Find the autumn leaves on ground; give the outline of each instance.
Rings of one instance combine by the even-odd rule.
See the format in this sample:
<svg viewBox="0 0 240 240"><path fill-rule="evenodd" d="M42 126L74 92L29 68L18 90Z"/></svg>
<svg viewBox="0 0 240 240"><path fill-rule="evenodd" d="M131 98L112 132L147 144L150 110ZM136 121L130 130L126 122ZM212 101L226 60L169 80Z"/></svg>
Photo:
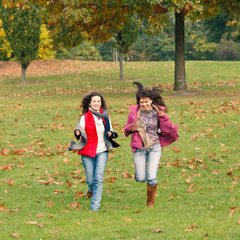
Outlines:
<svg viewBox="0 0 240 240"><path fill-rule="evenodd" d="M174 62L124 63L126 80L120 82L117 63L66 61L53 60L49 61L34 61L27 71L27 85L20 85L20 66L16 63L0 62L0 204L0 239L160 239L240 239L240 198L239 194L240 164L239 116L240 112L240 81L239 74L240 66L238 62L186 62L187 77L189 92L172 92L174 69ZM158 85L164 90L163 94L169 110L168 114L175 123L179 123L179 141L163 149L162 156L159 166L157 196L155 209L146 208L146 184L135 183L132 155L129 145L130 139L123 136L123 127L126 122L129 106L135 103L136 89L132 85L132 81L138 81L148 86ZM102 204L99 212L89 211L90 201L86 196L86 179L83 166L78 155L67 150L73 137L73 131L80 117L80 102L83 95L91 90L100 90L106 98L114 129L119 135L120 147L110 154L105 173Z"/></svg>

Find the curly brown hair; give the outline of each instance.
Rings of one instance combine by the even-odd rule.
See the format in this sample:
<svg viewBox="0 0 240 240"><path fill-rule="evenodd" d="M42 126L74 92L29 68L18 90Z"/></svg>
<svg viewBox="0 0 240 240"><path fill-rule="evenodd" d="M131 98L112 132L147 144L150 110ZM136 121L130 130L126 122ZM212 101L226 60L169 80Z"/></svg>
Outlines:
<svg viewBox="0 0 240 240"><path fill-rule="evenodd" d="M167 112L167 107L164 100L162 96L161 97L162 90L157 87L154 87L151 89L147 87L145 89L142 84L138 82L134 82L133 84L137 85L138 89L137 93L136 94L136 98L137 104L140 104L140 98L150 98L152 100L153 104L157 106L161 106L165 107L165 110L163 111Z"/></svg>
<svg viewBox="0 0 240 240"><path fill-rule="evenodd" d="M82 114L83 114L87 113L89 109L89 105L92 99L92 97L97 96L99 96L101 99L101 108L105 109L105 110L107 109L106 102L103 97L101 93L97 92L92 92L83 97L81 104L82 110Z"/></svg>

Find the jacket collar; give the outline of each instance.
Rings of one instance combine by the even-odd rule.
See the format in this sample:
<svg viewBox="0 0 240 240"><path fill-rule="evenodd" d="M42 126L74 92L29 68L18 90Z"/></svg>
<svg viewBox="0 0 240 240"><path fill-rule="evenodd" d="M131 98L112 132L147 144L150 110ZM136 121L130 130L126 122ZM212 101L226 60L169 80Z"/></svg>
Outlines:
<svg viewBox="0 0 240 240"><path fill-rule="evenodd" d="M140 106L141 105L133 105L135 106L131 106L130 109L132 112L137 112Z"/></svg>

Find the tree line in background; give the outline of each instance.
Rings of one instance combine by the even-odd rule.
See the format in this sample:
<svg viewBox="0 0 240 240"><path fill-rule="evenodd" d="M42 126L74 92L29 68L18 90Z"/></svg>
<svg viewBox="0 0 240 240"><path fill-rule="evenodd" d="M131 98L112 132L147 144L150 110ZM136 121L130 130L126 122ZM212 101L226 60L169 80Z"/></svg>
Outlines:
<svg viewBox="0 0 240 240"><path fill-rule="evenodd" d="M225 16L219 15L215 18L210 20L203 20L196 23L193 23L189 21L186 24L186 35L188 36L185 40L185 52L186 60L198 60L239 61L240 59L240 39L233 37L237 29L227 25L230 20ZM129 51L125 56L125 61L165 61L174 60L175 55L174 24L172 24L172 27L163 31L163 33L150 35L145 33L142 25L136 41L130 48ZM101 56L103 61L114 61L114 53L113 55L114 48L111 41L107 43L95 45Z"/></svg>
<svg viewBox="0 0 240 240"><path fill-rule="evenodd" d="M118 60L120 64L120 79L124 79L123 66L123 61L150 61L175 60L175 75L174 90L187 90L185 71L185 58L189 60L195 59L210 60L239 60L239 15L240 3L236 0L225 1L221 0L178 0L139 0L135 1L129 0L81 0L77 1L65 0L0 0L0 16L2 28L0 31L1 55L3 59L14 59L20 62L22 66L22 78L25 82L25 74L28 64L37 57L42 58L67 58L85 60ZM47 30L43 31L45 25Z"/></svg>
<svg viewBox="0 0 240 240"><path fill-rule="evenodd" d="M219 15L210 20L203 20L196 23L193 23L189 21L186 24L186 33L188 36L185 41L185 50L186 60L199 60L236 61L240 61L240 39L232 37L237 30L227 23L232 20L227 17L228 16ZM75 47L65 48L67 47L57 48L59 49L53 48L53 42L46 27L43 23L41 26L40 42L37 57L39 59L69 59L91 61L118 61L119 57L114 38L105 43L93 44L95 43L85 41ZM144 22L138 29L138 36L136 41L124 55L124 61L173 61L175 52L174 41L174 33L173 22L171 28L163 30L163 33L150 35L148 33L144 33ZM7 40L0 21L0 60L4 61L15 60L15 56L12 52L10 44Z"/></svg>

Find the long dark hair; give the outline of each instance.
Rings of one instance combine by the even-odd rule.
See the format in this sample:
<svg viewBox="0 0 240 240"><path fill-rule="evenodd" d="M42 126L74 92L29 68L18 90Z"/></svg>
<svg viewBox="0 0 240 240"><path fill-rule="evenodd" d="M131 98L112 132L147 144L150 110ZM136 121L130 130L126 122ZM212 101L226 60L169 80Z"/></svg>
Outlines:
<svg viewBox="0 0 240 240"><path fill-rule="evenodd" d="M81 104L82 110L82 114L83 114L87 113L89 109L89 105L91 101L92 97L97 96L99 96L101 99L101 108L105 109L106 110L107 108L106 103L102 95L103 94L101 94L98 92L92 92L88 94L84 97L83 98Z"/></svg>
<svg viewBox="0 0 240 240"><path fill-rule="evenodd" d="M134 82L133 84L137 85L138 89L137 93L136 94L136 98L137 104L140 104L140 98L150 98L153 102L153 104L157 106L161 106L165 107L165 110L163 111L167 112L167 107L163 98L161 95L162 91L158 87L154 87L151 89L147 87L145 89L142 84L138 82Z"/></svg>

